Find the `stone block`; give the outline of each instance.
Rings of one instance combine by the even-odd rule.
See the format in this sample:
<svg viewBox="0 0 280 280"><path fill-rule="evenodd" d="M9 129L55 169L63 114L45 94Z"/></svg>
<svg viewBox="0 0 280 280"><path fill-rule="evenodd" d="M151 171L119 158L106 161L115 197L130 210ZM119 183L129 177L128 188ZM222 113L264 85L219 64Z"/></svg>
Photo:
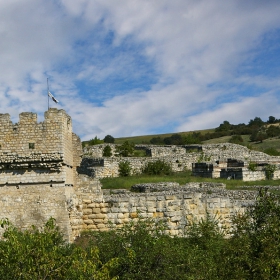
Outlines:
<svg viewBox="0 0 280 280"><path fill-rule="evenodd" d="M83 214L86 215L92 214L92 209L83 209Z"/></svg>
<svg viewBox="0 0 280 280"><path fill-rule="evenodd" d="M83 203L88 204L89 204L93 201L87 199L83 199Z"/></svg>
<svg viewBox="0 0 280 280"><path fill-rule="evenodd" d="M153 214L153 218L163 218L164 217L164 213L162 212L154 212Z"/></svg>
<svg viewBox="0 0 280 280"><path fill-rule="evenodd" d="M101 213L101 209L99 208L92 208L92 212L93 214L97 214Z"/></svg>
<svg viewBox="0 0 280 280"><path fill-rule="evenodd" d="M130 213L130 218L135 219L133 218L138 218L138 213L136 212L132 213Z"/></svg>
<svg viewBox="0 0 280 280"><path fill-rule="evenodd" d="M89 229L93 230L97 229L97 226L93 224L88 224L87 229Z"/></svg>
<svg viewBox="0 0 280 280"><path fill-rule="evenodd" d="M89 219L83 221L85 222L83 223L88 224L93 224L93 220Z"/></svg>

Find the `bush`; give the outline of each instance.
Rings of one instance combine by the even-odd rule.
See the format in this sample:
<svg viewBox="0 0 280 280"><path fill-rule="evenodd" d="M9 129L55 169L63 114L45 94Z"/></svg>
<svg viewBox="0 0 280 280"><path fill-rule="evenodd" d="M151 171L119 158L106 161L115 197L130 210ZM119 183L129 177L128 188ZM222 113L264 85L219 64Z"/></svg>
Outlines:
<svg viewBox="0 0 280 280"><path fill-rule="evenodd" d="M96 135L95 138L88 141L87 144L90 145L94 145L101 144L104 142L98 138L97 137Z"/></svg>
<svg viewBox="0 0 280 280"><path fill-rule="evenodd" d="M6 220L1 221L1 227L6 229L0 242L0 279L53 279L79 279L83 280L88 279L113 279L110 275L117 265L117 259L111 259L106 264L102 264L99 258L99 253L97 247L92 247L91 250L85 250L72 244L68 244L63 240L63 236L56 225L55 220L51 218L42 229L32 226L32 228L22 231L16 228Z"/></svg>
<svg viewBox="0 0 280 280"><path fill-rule="evenodd" d="M125 157L132 156L134 152L134 145L135 147L134 143L131 143L127 141L126 140L123 144L117 147L117 151L119 152L119 155Z"/></svg>
<svg viewBox="0 0 280 280"><path fill-rule="evenodd" d="M103 157L111 157L112 155L112 151L111 153L112 150L110 146L108 145L107 144L104 148L103 153Z"/></svg>
<svg viewBox="0 0 280 280"><path fill-rule="evenodd" d="M164 142L162 138L160 137L153 137L150 141L151 144L156 145L160 145L164 144Z"/></svg>
<svg viewBox="0 0 280 280"><path fill-rule="evenodd" d="M229 143L239 144L243 144L243 139L241 135L234 135L229 139Z"/></svg>
<svg viewBox="0 0 280 280"><path fill-rule="evenodd" d="M266 178L269 180L273 178L274 173L276 169L276 165L267 164L269 165L265 166L265 170Z"/></svg>
<svg viewBox="0 0 280 280"><path fill-rule="evenodd" d="M126 177L131 175L131 166L129 162L127 161L122 161L124 162L120 162L119 165L119 175L122 177Z"/></svg>
<svg viewBox="0 0 280 280"><path fill-rule="evenodd" d="M171 165L161 160L158 160L154 162L148 162L145 167L144 167L142 172L145 174L152 175L168 175L172 173L172 170Z"/></svg>
<svg viewBox="0 0 280 280"><path fill-rule="evenodd" d="M257 165L255 162L249 162L248 169L251 171L256 171Z"/></svg>

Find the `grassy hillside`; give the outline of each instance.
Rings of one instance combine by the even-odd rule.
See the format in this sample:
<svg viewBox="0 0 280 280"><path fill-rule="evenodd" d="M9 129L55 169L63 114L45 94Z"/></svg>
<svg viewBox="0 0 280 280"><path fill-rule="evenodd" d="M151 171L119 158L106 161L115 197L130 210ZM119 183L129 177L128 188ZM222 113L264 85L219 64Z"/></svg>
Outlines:
<svg viewBox="0 0 280 280"><path fill-rule="evenodd" d="M121 144L125 142L126 141L133 142L136 144L149 144L151 139L157 137L159 137L164 138L169 137L175 133L169 133L165 134L149 135L141 136L125 137L119 138L115 138L115 143L117 144ZM199 130L194 132L199 132L202 134L211 133L215 131L215 129L207 129L203 130ZM191 134L195 131L190 131L188 132L176 132L176 134L178 134L184 136L189 135L187 134Z"/></svg>
<svg viewBox="0 0 280 280"><path fill-rule="evenodd" d="M136 144L164 144L162 143L180 145L186 143L215 144L229 142L236 143L247 146L248 148L266 152L271 155L278 155L280 152L280 119L278 120L273 117L269 117L275 123L263 122L260 118L256 117L255 119L249 121L248 125L242 124L235 125L231 124L227 121L225 121L216 128L184 132L168 133L164 134L148 135L135 136L115 138L115 144L122 144L127 141ZM96 137L88 141L83 142L84 145L93 145L102 143L104 142ZM270 148L270 152L266 150Z"/></svg>
<svg viewBox="0 0 280 280"><path fill-rule="evenodd" d="M280 141L279 137L274 137L263 140L263 142L251 142L250 139L250 135L242 135L244 145L249 146L253 149L256 150L260 151L264 151L269 148L273 148L280 152ZM150 144L150 140L155 137L162 137L160 138L170 137L170 136L175 133L171 133L167 134L151 135L128 137L118 138L114 139L116 144L121 144L125 142L126 141L133 142L136 144ZM202 144L215 144L229 142L231 136L225 136L217 138L216 138L204 141L202 141ZM208 130L204 130L198 131L203 134L210 133L214 132L215 129L206 129ZM193 133L193 131L189 132L182 132L176 133L184 136L188 134Z"/></svg>

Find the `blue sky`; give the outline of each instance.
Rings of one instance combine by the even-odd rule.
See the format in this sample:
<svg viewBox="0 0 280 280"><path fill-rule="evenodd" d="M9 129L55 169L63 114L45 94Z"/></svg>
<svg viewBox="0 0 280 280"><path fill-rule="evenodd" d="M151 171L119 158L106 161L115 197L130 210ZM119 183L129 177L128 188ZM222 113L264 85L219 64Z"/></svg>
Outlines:
<svg viewBox="0 0 280 280"><path fill-rule="evenodd" d="M97 136L102 139L107 134L117 137L187 131L216 127L225 120L235 124L247 122L257 116L266 121L270 115L280 119L280 2L276 0L226 0L101 0L24 0L0 0L0 113L10 113L14 122L17 122L19 112L37 112L41 121L47 108L47 77L53 95L60 101L58 105L51 103L52 107L63 109L72 117L75 132L84 140Z"/></svg>

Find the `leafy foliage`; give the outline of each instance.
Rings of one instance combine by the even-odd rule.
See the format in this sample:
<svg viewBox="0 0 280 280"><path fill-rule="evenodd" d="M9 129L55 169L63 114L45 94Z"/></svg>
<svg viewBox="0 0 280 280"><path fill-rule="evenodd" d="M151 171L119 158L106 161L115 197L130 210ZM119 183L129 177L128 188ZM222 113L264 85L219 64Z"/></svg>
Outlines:
<svg viewBox="0 0 280 280"><path fill-rule="evenodd" d="M79 247L65 243L63 237L55 223L55 219L50 219L41 230L33 226L31 229L22 231L17 229L6 220L1 220L1 226L5 228L4 239L0 241L0 279L31 279L94 279L112 279L110 273L118 263L118 259L110 259L107 264L102 264L99 258L99 253L97 248L91 247L88 251Z"/></svg>
<svg viewBox="0 0 280 280"><path fill-rule="evenodd" d="M150 141L150 143L156 145L160 145L164 144L164 142L162 138L160 137L153 137Z"/></svg>
<svg viewBox="0 0 280 280"><path fill-rule="evenodd" d="M178 134L174 134L169 137L164 138L164 144L169 145L183 145L184 143L184 137L183 139L182 135Z"/></svg>
<svg viewBox="0 0 280 280"><path fill-rule="evenodd" d="M167 162L160 160L158 160L154 162L148 162L143 169L143 173L145 174L152 175L168 175L172 173L172 169L170 165L171 164L165 163Z"/></svg>
<svg viewBox="0 0 280 280"><path fill-rule="evenodd" d="M126 161L123 161L119 163L119 175L122 177L126 177L131 175L131 167L130 162Z"/></svg>
<svg viewBox="0 0 280 280"><path fill-rule="evenodd" d="M103 157L111 157L112 155L112 150L110 146L108 145L106 145L103 150Z"/></svg>
<svg viewBox="0 0 280 280"><path fill-rule="evenodd" d="M215 280L242 279L280 279L280 197L267 192L267 189L261 189L255 204L249 208L245 214L239 214L232 218L233 227L229 235L225 238L226 231L219 228L219 220L208 215L205 220L190 222L183 233L183 237L171 237L168 233L164 221L153 219L144 219L137 213L138 219L128 223L121 228L117 227L107 232L86 232L73 244L66 244L53 219L50 219L42 229L34 227L28 230L21 231L12 226L7 220L2 220L1 226L5 228L4 239L0 240L0 279L95 279L99 280L108 279L140 279L188 280L199 279Z"/></svg>
<svg viewBox="0 0 280 280"><path fill-rule="evenodd" d="M265 170L266 178L269 180L273 178L274 173L276 169L276 165L269 164L265 166Z"/></svg>
<svg viewBox="0 0 280 280"><path fill-rule="evenodd" d="M95 138L90 140L86 143L88 143L88 145L94 145L101 144L104 142L98 138L97 137L96 135Z"/></svg>
<svg viewBox="0 0 280 280"><path fill-rule="evenodd" d="M119 155L125 157L132 156L134 152L134 145L135 147L134 143L126 141L123 144L117 147L117 151L119 152Z"/></svg>
<svg viewBox="0 0 280 280"><path fill-rule="evenodd" d="M248 167L249 170L252 171L256 171L257 165L255 162L249 162Z"/></svg>
<svg viewBox="0 0 280 280"><path fill-rule="evenodd" d="M105 144L106 143L114 143L115 142L115 138L114 137L110 135L106 135L103 140Z"/></svg>
<svg viewBox="0 0 280 280"><path fill-rule="evenodd" d="M243 144L243 139L241 135L234 135L230 138L229 142L232 143L239 144Z"/></svg>

